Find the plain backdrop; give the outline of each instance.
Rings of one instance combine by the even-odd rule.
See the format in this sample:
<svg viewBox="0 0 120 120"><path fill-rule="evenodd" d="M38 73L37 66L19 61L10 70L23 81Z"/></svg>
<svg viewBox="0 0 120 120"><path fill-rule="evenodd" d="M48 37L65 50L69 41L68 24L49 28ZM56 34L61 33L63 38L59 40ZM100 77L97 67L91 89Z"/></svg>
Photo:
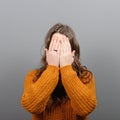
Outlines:
<svg viewBox="0 0 120 120"><path fill-rule="evenodd" d="M40 64L40 60L43 49L42 49L44 38L49 28L54 24L60 22L71 26L75 32L80 45L81 51L81 63L86 66L94 73L96 80L96 87L97 91L98 105L94 112L89 115L89 120L116 120L120 119L120 60L120 9L120 0L0 0L0 120L31 120L31 114L29 113L21 106L20 101L23 90L23 86L24 78L27 72L32 69L38 68Z"/></svg>

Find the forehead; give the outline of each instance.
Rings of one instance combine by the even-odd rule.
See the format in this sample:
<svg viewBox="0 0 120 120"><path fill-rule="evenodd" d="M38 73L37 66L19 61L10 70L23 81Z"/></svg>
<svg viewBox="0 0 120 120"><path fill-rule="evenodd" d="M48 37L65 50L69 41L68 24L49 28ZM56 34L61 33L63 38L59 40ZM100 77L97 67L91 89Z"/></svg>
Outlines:
<svg viewBox="0 0 120 120"><path fill-rule="evenodd" d="M54 36L63 37L67 37L63 34L59 33L54 33L53 36L56 37Z"/></svg>

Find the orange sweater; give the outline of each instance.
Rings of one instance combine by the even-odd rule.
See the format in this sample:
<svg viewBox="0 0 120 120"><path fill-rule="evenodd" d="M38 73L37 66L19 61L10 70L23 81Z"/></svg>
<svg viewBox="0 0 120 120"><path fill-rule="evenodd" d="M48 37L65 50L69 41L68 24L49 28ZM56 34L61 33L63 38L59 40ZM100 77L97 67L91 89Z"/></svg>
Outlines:
<svg viewBox="0 0 120 120"><path fill-rule="evenodd" d="M36 70L30 71L26 76L24 86L24 92L21 99L21 102L24 108L31 113L32 113L32 120L79 120L88 120L88 114L92 112L95 108L97 104L95 88L95 84L94 77L93 75L92 81L86 84L83 84L78 77L75 71L73 70L71 65L68 65L61 68L60 69L58 67L50 65L48 65L46 70L42 73L41 77L35 82L33 82L33 78L35 77ZM62 104L57 105L54 109L48 109L50 110L45 109L50 97L58 82L59 76L59 70L60 70L61 77L62 83L66 91L69 98L70 99L66 102Z"/></svg>

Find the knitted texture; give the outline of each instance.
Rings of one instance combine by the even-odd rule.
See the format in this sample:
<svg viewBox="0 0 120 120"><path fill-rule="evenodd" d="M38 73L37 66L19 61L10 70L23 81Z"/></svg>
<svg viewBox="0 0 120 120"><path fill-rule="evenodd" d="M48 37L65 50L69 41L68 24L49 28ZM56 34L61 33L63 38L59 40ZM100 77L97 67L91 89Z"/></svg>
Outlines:
<svg viewBox="0 0 120 120"><path fill-rule="evenodd" d="M88 115L94 110L97 104L94 75L92 78L90 82L86 84L83 83L77 75L75 71L73 70L71 65L68 65L61 68L55 67L57 66L48 65L46 69L42 74L39 79L35 82L33 82L33 78L34 79L36 74L36 70L33 70L29 72L26 76L24 84L24 91L21 99L21 103L23 106L28 112L32 113L32 120L86 120L88 119ZM47 104L49 101L50 97L58 82L59 78L59 71L60 69L61 79L62 83L64 87L69 98L67 101L60 104L57 104L56 107L47 109Z"/></svg>

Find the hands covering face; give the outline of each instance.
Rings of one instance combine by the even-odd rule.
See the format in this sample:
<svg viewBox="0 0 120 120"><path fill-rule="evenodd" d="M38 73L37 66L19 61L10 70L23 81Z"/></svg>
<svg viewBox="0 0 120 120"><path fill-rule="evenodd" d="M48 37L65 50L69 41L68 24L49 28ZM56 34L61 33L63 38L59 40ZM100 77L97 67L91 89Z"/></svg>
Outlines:
<svg viewBox="0 0 120 120"><path fill-rule="evenodd" d="M48 65L53 65L62 67L67 65L71 65L72 64L74 60L73 58L75 51L71 51L71 46L69 42L69 39L64 35L59 33L55 33L52 37L51 42L49 46L49 49L45 49L46 51L46 59L48 63Z"/></svg>

